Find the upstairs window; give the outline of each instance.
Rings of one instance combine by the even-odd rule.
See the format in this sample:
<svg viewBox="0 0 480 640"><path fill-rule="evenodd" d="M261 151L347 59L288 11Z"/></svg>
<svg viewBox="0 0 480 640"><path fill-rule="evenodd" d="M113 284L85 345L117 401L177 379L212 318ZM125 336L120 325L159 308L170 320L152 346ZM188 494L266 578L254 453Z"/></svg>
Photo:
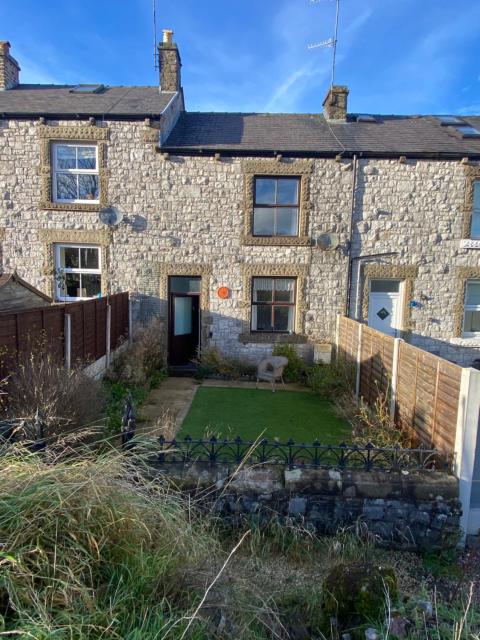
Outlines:
<svg viewBox="0 0 480 640"><path fill-rule="evenodd" d="M473 196L472 211L471 234L471 239L480 240L480 180L475 180L473 183Z"/></svg>
<svg viewBox="0 0 480 640"><path fill-rule="evenodd" d="M252 316L251 327L252 331L293 333L295 328L296 278L270 277L254 277L252 283Z"/></svg>
<svg viewBox="0 0 480 640"><path fill-rule="evenodd" d="M298 236L300 185L300 177L255 177L254 190L253 236Z"/></svg>
<svg viewBox="0 0 480 640"><path fill-rule="evenodd" d="M56 299L63 301L72 301L101 296L101 250L99 246L76 245L56 245L55 252Z"/></svg>
<svg viewBox="0 0 480 640"><path fill-rule="evenodd" d="M463 325L463 335L467 337L476 337L480 336L480 280L469 280L466 282L465 293L464 320Z"/></svg>
<svg viewBox="0 0 480 640"><path fill-rule="evenodd" d="M55 143L53 147L53 173L52 180L53 198L55 202L66 203L99 203L99 178L97 145L72 143Z"/></svg>

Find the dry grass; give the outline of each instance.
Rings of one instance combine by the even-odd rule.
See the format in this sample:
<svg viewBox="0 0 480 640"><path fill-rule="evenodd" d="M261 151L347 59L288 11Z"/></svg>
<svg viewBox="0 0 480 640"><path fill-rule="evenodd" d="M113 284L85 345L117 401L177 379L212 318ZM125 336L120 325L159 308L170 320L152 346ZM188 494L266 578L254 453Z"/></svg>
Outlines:
<svg viewBox="0 0 480 640"><path fill-rule="evenodd" d="M37 410L45 417L48 436L58 435L68 430L91 424L99 420L103 413L106 399L101 383L87 376L78 368L67 372L62 364L43 346L39 345L22 359L17 369L8 379L5 387L8 394L8 402L6 406L6 416L24 419L28 421L33 420Z"/></svg>

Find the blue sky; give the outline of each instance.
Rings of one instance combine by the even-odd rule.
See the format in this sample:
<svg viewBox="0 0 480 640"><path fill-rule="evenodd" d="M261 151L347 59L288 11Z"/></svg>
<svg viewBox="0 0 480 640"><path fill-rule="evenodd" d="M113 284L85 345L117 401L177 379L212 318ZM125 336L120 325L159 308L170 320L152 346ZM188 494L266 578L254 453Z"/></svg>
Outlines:
<svg viewBox="0 0 480 640"><path fill-rule="evenodd" d="M159 38L163 27L173 28L181 51L183 82L188 110L221 111L319 112L330 80L331 49L308 50L308 44L331 37L333 30L335 1L328 0L157 0L157 23ZM480 0L341 0L340 24L336 81L350 87L349 111L356 112L411 114L422 113L480 113ZM50 83L157 84L158 73L153 66L152 0L17 0L0 3L0 38L11 41L12 52L22 67L21 82Z"/></svg>

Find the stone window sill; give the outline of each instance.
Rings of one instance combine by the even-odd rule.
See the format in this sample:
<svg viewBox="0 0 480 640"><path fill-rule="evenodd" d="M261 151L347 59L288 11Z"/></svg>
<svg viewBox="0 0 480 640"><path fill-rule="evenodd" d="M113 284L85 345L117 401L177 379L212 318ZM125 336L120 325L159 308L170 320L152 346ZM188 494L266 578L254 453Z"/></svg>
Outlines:
<svg viewBox="0 0 480 640"><path fill-rule="evenodd" d="M66 203L47 201L41 201L39 204L39 208L43 210L50 210L73 211L99 211L104 206L100 203Z"/></svg>
<svg viewBox="0 0 480 640"><path fill-rule="evenodd" d="M310 238L307 236L297 236L293 237L291 236L287 237L283 236L262 236L244 235L242 238L242 244L248 246L310 246L311 242Z"/></svg>
<svg viewBox="0 0 480 640"><path fill-rule="evenodd" d="M259 332L257 333L244 333L239 336L239 341L245 344L248 343L260 343L301 344L305 343L308 341L306 336L298 334L292 334Z"/></svg>

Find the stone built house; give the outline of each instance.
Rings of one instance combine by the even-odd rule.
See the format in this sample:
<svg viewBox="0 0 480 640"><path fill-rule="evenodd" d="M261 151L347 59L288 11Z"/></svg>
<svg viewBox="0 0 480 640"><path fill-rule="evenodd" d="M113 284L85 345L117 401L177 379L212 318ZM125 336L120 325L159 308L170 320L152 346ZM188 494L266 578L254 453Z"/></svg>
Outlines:
<svg viewBox="0 0 480 640"><path fill-rule="evenodd" d="M343 312L466 366L480 357L480 117L386 116L347 113L348 88L332 86L319 114L191 113L185 110L180 71L180 54L169 30L159 46L160 87L61 86L20 84L20 69L6 41L0 42L0 264L60 302L130 290L136 319L158 313L164 316L169 335L169 355L171 364L187 363L198 345L214 345L228 355L256 360L278 343L294 343L305 356L312 357L315 344L334 340L336 315ZM124 215L121 223L108 224L113 208Z"/></svg>

